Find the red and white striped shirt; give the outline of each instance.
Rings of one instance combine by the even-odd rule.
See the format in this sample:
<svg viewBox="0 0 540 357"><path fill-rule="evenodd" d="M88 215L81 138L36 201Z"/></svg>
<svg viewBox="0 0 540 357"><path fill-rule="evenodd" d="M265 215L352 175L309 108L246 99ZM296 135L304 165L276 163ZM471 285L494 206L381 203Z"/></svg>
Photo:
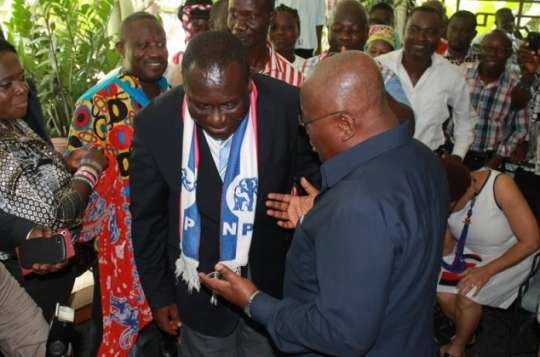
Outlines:
<svg viewBox="0 0 540 357"><path fill-rule="evenodd" d="M285 82L291 85L298 87L303 83L303 77L302 73L295 68L292 63L288 61L282 56L274 50L273 46L267 41L267 46L270 55L269 59L264 68L260 73Z"/></svg>

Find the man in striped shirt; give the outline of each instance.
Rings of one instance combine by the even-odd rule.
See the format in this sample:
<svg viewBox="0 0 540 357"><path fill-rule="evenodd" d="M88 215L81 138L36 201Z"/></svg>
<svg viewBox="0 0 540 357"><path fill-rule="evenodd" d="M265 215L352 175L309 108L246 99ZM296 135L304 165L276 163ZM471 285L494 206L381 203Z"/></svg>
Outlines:
<svg viewBox="0 0 540 357"><path fill-rule="evenodd" d="M242 43L248 50L249 63L253 72L264 74L287 83L294 86L300 86L303 82L303 75L289 62L282 56L275 51L267 39L268 30L272 13L274 8L274 0L229 0L228 17L227 23L229 29Z"/></svg>
<svg viewBox="0 0 540 357"><path fill-rule="evenodd" d="M471 63L466 65L466 80L471 93L471 104L478 114L478 120L474 134L474 140L469 152L465 158L464 162L472 171L484 166L495 169L499 168L505 159L508 159L518 144L526 139L528 127L528 121L526 108L516 109L512 106L512 92L518 84L519 80L506 65L512 53L512 42L501 30L495 30L484 38L481 46L480 59L479 63Z"/></svg>

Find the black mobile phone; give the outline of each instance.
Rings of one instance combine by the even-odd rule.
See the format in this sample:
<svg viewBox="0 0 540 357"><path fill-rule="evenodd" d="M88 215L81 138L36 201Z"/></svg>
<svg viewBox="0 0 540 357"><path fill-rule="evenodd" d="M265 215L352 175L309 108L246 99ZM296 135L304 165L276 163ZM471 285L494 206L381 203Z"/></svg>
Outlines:
<svg viewBox="0 0 540 357"><path fill-rule="evenodd" d="M537 51L540 49L540 32L529 32L527 37L528 47L530 49L536 52Z"/></svg>
<svg viewBox="0 0 540 357"><path fill-rule="evenodd" d="M23 244L18 247L18 252L20 264L24 268L31 268L33 264L55 264L63 261L67 259L67 254L65 238L62 234L57 234L50 238L36 238L25 240Z"/></svg>

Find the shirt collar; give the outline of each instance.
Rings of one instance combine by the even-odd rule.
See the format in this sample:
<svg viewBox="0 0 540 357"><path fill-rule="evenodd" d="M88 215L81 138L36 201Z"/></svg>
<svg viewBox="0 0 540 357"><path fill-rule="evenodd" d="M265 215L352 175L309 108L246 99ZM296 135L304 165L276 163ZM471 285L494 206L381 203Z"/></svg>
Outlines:
<svg viewBox="0 0 540 357"><path fill-rule="evenodd" d="M448 62L447 60L443 58L444 57L436 53L433 53L431 57L432 63L431 61L431 65L428 68L434 67ZM393 51L396 61L396 66L402 65L402 63L404 52L404 48L402 48L395 51ZM397 71L397 67L396 68Z"/></svg>
<svg viewBox="0 0 540 357"><path fill-rule="evenodd" d="M269 53L269 59L265 66L263 74L264 73L271 73L275 72L280 73L284 71L280 62L278 59L278 55L273 46L268 40L266 45L268 49Z"/></svg>
<svg viewBox="0 0 540 357"><path fill-rule="evenodd" d="M486 83L481 79L479 72L479 68L480 62L473 62L475 63L471 64L470 70L472 74L472 78L473 78L481 83L487 87L496 87L500 86L502 87L506 86L508 82L510 79L510 70L508 66L507 67L506 65L504 70L496 81L492 82Z"/></svg>
<svg viewBox="0 0 540 357"><path fill-rule="evenodd" d="M322 183L322 191L327 190L339 182L351 172L386 152L408 143L412 140L409 130L409 123L402 123L399 127L391 129L373 137L334 157L324 162L321 167Z"/></svg>

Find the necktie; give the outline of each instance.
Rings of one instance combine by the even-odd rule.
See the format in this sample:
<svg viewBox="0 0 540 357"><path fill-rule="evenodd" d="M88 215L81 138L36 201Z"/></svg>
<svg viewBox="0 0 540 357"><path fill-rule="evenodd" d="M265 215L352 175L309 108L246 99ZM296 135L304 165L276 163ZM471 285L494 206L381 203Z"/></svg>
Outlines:
<svg viewBox="0 0 540 357"><path fill-rule="evenodd" d="M218 171L220 176L223 182L225 176L230 150L231 140L228 140L222 144L219 153L219 164Z"/></svg>

